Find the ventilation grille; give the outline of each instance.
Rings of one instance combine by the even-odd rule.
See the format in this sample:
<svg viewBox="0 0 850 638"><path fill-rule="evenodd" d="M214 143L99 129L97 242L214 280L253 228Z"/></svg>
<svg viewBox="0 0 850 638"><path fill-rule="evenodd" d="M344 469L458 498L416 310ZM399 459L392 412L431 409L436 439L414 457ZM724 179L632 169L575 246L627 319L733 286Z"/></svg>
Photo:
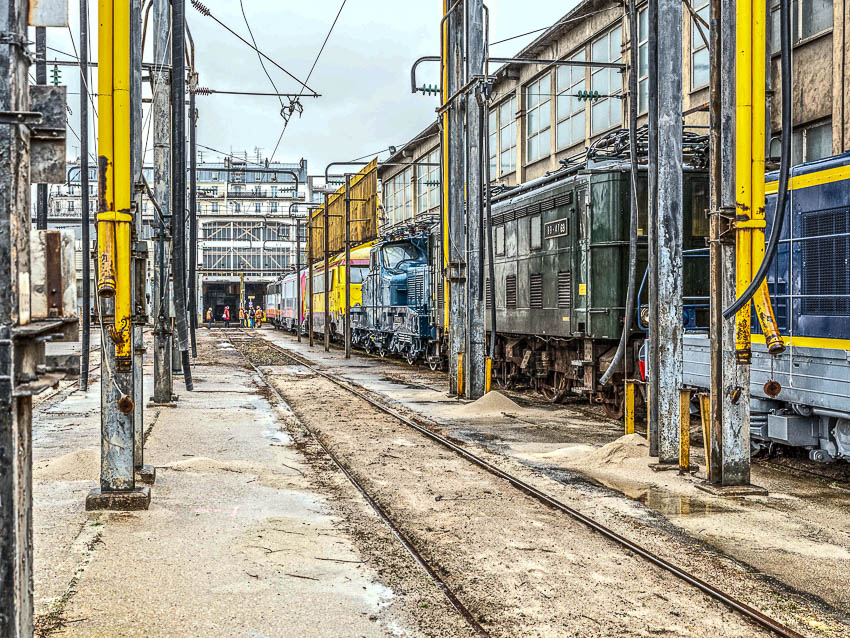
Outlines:
<svg viewBox="0 0 850 638"><path fill-rule="evenodd" d="M413 290L413 300L414 305L420 306L425 304L425 273L419 270L412 278Z"/></svg>
<svg viewBox="0 0 850 638"><path fill-rule="evenodd" d="M506 307L514 310L517 306L517 280L516 275L507 275L505 281Z"/></svg>
<svg viewBox="0 0 850 638"><path fill-rule="evenodd" d="M530 307L533 309L543 309L543 282L541 273L534 273L530 275L529 287L530 293Z"/></svg>
<svg viewBox="0 0 850 638"><path fill-rule="evenodd" d="M801 279L803 299L802 306L802 314L825 316L850 316L850 211L843 209L810 214L802 216L802 232L806 240L802 242L802 275Z"/></svg>
<svg viewBox="0 0 850 638"><path fill-rule="evenodd" d="M558 308L570 308L571 306L572 291L571 286L571 271L559 271L558 276Z"/></svg>
<svg viewBox="0 0 850 638"><path fill-rule="evenodd" d="M485 293L484 297L485 303L485 308L490 308L490 304L491 282L488 276L485 281Z"/></svg>
<svg viewBox="0 0 850 638"><path fill-rule="evenodd" d="M443 309L444 307L444 292L445 280L442 275L438 275L437 298L437 304L438 308Z"/></svg>
<svg viewBox="0 0 850 638"><path fill-rule="evenodd" d="M559 207L568 205L573 202L573 192L571 191L560 195L523 206L514 209L494 216L492 221L493 225L498 225L524 217L529 215L536 214Z"/></svg>

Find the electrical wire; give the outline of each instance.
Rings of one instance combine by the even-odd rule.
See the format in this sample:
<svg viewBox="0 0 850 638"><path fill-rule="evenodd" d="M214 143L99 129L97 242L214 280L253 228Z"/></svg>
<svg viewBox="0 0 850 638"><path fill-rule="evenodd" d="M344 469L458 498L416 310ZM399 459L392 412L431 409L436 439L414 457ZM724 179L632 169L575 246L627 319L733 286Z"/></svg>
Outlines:
<svg viewBox="0 0 850 638"><path fill-rule="evenodd" d="M512 36L490 43L490 47L496 45L545 31L556 28L556 27L573 22L584 20L593 15L609 12L610 8L584 13L583 11L581 15L570 18L564 18L549 26L536 29L520 34Z"/></svg>
<svg viewBox="0 0 850 638"><path fill-rule="evenodd" d="M239 0L242 15L255 49L258 49L257 43L245 12L243 0ZM257 52L257 56L262 69L272 86L276 94L280 94L277 87L269 73L261 56ZM281 108L281 113L283 113L284 105L282 98L278 95Z"/></svg>
<svg viewBox="0 0 850 638"><path fill-rule="evenodd" d="M223 22L214 16L207 7L202 4L199 0L190 0L191 5L204 16L209 17L256 52L272 64L301 85L302 89L306 89L316 94L316 92L305 83L303 82L278 63L249 42Z"/></svg>
<svg viewBox="0 0 850 638"><path fill-rule="evenodd" d="M347 0L342 0L340 7L332 23L316 57L314 60L307 77L307 81L309 81L312 75L330 37L346 4ZM291 118L286 120L271 157L272 162L287 129Z"/></svg>

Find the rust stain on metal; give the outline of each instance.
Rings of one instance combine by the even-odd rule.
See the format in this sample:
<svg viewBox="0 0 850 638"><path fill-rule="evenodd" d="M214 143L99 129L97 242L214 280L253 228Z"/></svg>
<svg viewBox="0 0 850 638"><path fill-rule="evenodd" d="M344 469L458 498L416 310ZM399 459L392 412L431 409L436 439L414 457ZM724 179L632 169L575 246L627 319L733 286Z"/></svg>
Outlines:
<svg viewBox="0 0 850 638"><path fill-rule="evenodd" d="M107 157L100 155L98 157L98 193L99 211L104 212L110 210L111 206L111 202L108 201L107 194L106 176L110 163Z"/></svg>
<svg viewBox="0 0 850 638"><path fill-rule="evenodd" d="M46 250L45 258L46 272L46 286L47 308L48 318L61 317L63 312L63 289L61 255L61 234L57 231L48 231L45 238Z"/></svg>
<svg viewBox="0 0 850 638"><path fill-rule="evenodd" d="M119 400L117 405L120 412L124 414L131 414L134 409L134 401L126 394L121 396Z"/></svg>

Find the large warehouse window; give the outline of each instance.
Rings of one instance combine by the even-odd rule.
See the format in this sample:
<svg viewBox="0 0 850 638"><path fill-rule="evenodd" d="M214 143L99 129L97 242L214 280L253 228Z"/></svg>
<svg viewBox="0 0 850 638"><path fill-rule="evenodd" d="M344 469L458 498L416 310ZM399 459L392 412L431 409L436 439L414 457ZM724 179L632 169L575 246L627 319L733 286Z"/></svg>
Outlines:
<svg viewBox="0 0 850 638"><path fill-rule="evenodd" d="M515 171L516 167L516 97L512 96L501 103L490 112L489 121L490 129L489 148L491 175L493 179Z"/></svg>
<svg viewBox="0 0 850 638"><path fill-rule="evenodd" d="M623 118L622 111L622 101L618 98L603 98L591 105L591 133L595 135L616 126L621 126ZM593 42L591 46L591 60L605 62L620 62L622 53L622 30L619 26ZM622 75L618 70L610 68L591 68L591 90L597 92L601 95L613 95L622 93Z"/></svg>
<svg viewBox="0 0 850 638"><path fill-rule="evenodd" d="M551 77L548 73L529 85L526 89L526 117L527 133L526 137L527 161L532 162L548 156L550 152L551 114Z"/></svg>
<svg viewBox="0 0 850 638"><path fill-rule="evenodd" d="M417 185L417 206L416 215L425 213L439 204L439 166L429 166L424 164L439 164L439 150L435 150L430 153L420 158L416 161L424 163L416 165Z"/></svg>
<svg viewBox="0 0 850 638"><path fill-rule="evenodd" d="M412 208L413 204L412 199L411 168L406 168L392 178L385 184L384 189L385 223L391 225L401 222L412 217Z"/></svg>
<svg viewBox="0 0 850 638"><path fill-rule="evenodd" d="M586 68L579 66L559 66L557 70L557 112L556 143L559 150L569 147L585 140L586 103L574 96L580 91L584 91L586 84L585 80ZM586 52L582 51L569 58L573 61L584 61Z"/></svg>
<svg viewBox="0 0 850 638"><path fill-rule="evenodd" d="M695 13L706 24L698 23L697 19L691 18L690 44L691 48L691 89L695 90L709 85L709 49L701 34L705 34L705 38L708 38L708 28L704 25L709 23L710 13L709 0L695 0L693 6Z"/></svg>

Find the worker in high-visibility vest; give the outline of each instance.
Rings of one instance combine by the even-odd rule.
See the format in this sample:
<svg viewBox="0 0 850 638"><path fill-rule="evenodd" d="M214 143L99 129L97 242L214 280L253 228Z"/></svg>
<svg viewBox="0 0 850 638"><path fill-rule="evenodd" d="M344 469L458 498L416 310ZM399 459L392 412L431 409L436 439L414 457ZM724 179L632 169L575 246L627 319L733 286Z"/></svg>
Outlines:
<svg viewBox="0 0 850 638"><path fill-rule="evenodd" d="M208 326L208 330L211 330L211 326L213 319L213 312L211 307L207 309L206 315L206 319Z"/></svg>

